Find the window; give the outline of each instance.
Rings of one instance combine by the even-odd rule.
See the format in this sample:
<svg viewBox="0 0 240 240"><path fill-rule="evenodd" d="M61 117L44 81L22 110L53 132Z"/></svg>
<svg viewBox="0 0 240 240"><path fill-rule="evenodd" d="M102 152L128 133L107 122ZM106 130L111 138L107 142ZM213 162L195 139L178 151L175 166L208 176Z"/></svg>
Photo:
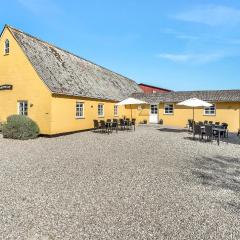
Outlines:
<svg viewBox="0 0 240 240"><path fill-rule="evenodd" d="M151 114L158 114L158 106L156 105L151 105Z"/></svg>
<svg viewBox="0 0 240 240"><path fill-rule="evenodd" d="M104 115L104 105L102 104L98 104L98 115L99 117L103 117Z"/></svg>
<svg viewBox="0 0 240 240"><path fill-rule="evenodd" d="M9 54L10 50L10 44L8 38L5 42L4 53L5 55Z"/></svg>
<svg viewBox="0 0 240 240"><path fill-rule="evenodd" d="M213 105L209 107L205 107L204 110L204 115L216 115L216 107L214 103Z"/></svg>
<svg viewBox="0 0 240 240"><path fill-rule="evenodd" d="M164 114L173 114L174 112L173 104L165 104L164 107Z"/></svg>
<svg viewBox="0 0 240 240"><path fill-rule="evenodd" d="M118 106L116 105L114 105L114 116L118 116Z"/></svg>
<svg viewBox="0 0 240 240"><path fill-rule="evenodd" d="M19 101L18 104L18 113L19 115L23 115L27 116L28 114L28 105L27 101Z"/></svg>
<svg viewBox="0 0 240 240"><path fill-rule="evenodd" d="M78 102L76 104L76 118L83 118L84 116L84 103Z"/></svg>

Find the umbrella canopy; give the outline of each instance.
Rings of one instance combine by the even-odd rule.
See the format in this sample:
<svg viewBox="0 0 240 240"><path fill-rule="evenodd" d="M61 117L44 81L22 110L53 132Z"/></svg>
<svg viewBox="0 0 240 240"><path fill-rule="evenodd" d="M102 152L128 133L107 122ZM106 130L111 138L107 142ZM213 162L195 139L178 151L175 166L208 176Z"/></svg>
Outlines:
<svg viewBox="0 0 240 240"><path fill-rule="evenodd" d="M181 105L191 107L209 107L213 105L209 103L199 99L195 98L191 98L189 99L184 101L177 104L177 105Z"/></svg>
<svg viewBox="0 0 240 240"><path fill-rule="evenodd" d="M193 127L194 125L194 119L195 121L194 116L195 118L194 114L195 115L194 111L195 107L209 107L213 105L209 103L199 99L195 98L191 98L189 99L184 101L177 104L178 105L186 106L194 108L193 109Z"/></svg>
<svg viewBox="0 0 240 240"><path fill-rule="evenodd" d="M131 121L132 119L132 105L136 105L147 104L147 102L143 101L133 98L128 98L116 104L117 105L119 106L124 105L130 105L131 107Z"/></svg>
<svg viewBox="0 0 240 240"><path fill-rule="evenodd" d="M148 103L134 98L128 98L124 100L116 104L116 105L120 105L118 106L123 105L137 105L146 104Z"/></svg>

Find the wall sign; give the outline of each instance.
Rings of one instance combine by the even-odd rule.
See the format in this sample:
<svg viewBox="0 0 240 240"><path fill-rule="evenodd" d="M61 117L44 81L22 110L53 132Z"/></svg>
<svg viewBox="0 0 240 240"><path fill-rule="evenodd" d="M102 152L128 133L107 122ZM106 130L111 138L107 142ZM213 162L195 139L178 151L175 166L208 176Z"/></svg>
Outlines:
<svg viewBox="0 0 240 240"><path fill-rule="evenodd" d="M12 90L13 89L13 85L6 84L4 85L0 85L0 90Z"/></svg>

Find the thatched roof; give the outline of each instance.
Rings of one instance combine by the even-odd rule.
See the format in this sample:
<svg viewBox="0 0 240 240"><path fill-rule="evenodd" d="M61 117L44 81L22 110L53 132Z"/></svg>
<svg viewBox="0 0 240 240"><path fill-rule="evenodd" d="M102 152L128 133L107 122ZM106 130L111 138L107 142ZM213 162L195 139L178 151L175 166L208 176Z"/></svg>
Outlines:
<svg viewBox="0 0 240 240"><path fill-rule="evenodd" d="M165 93L150 93L148 94L138 93L131 95L135 98L140 99L152 104L164 103L177 103L186 100L190 98L197 98L205 101L212 102L240 102L240 90L220 90L212 91L208 90L210 91L180 91Z"/></svg>
<svg viewBox="0 0 240 240"><path fill-rule="evenodd" d="M40 77L52 92L52 93L61 94L72 96L88 97L90 98L112 100L119 101L129 97L132 93L141 92L142 91L136 82L125 77L75 55L67 51L52 45L36 38L17 29L7 26L28 58Z"/></svg>

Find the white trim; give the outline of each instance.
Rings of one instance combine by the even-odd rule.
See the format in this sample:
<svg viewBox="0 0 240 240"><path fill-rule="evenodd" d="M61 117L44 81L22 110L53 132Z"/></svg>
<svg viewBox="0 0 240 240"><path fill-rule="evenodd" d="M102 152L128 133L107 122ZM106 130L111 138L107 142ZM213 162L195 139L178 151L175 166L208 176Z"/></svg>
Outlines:
<svg viewBox="0 0 240 240"><path fill-rule="evenodd" d="M9 39L6 39L4 43L4 55L9 55L10 51L10 43ZM8 47L6 47L6 44L8 40ZM8 50L8 51L7 52L7 50Z"/></svg>
<svg viewBox="0 0 240 240"><path fill-rule="evenodd" d="M77 119L81 119L85 118L85 106L84 102L78 102L77 100L75 107L75 118ZM82 104L82 116L77 116L77 104Z"/></svg>
<svg viewBox="0 0 240 240"><path fill-rule="evenodd" d="M114 105L114 116L117 117L118 117L119 114L118 113L119 110L118 105ZM117 114L115 114L115 106L117 110Z"/></svg>
<svg viewBox="0 0 240 240"><path fill-rule="evenodd" d="M174 115L174 108L174 104L172 103L164 103L164 113L162 114L167 115ZM167 113L165 107L166 109L166 105L172 105L172 110L173 112L171 113Z"/></svg>
<svg viewBox="0 0 240 240"><path fill-rule="evenodd" d="M28 105L28 101L24 100L18 100L17 103L17 111L18 115L28 116L28 111L29 110L28 107L29 109ZM27 110L23 109L25 110L22 112L26 112L27 114L21 114L20 109L20 104L22 103L26 103L27 107Z"/></svg>
<svg viewBox="0 0 240 240"><path fill-rule="evenodd" d="M104 108L104 104L103 103L99 103L98 106L98 110L97 108L98 113L98 117L104 117L105 113ZM99 115L99 108L100 104L102 107L102 115Z"/></svg>
<svg viewBox="0 0 240 240"><path fill-rule="evenodd" d="M203 112L203 116L216 116L216 104L214 103L212 103L212 106L208 107L204 107ZM208 109L212 107L214 106L214 113L206 113L206 108L208 108Z"/></svg>

